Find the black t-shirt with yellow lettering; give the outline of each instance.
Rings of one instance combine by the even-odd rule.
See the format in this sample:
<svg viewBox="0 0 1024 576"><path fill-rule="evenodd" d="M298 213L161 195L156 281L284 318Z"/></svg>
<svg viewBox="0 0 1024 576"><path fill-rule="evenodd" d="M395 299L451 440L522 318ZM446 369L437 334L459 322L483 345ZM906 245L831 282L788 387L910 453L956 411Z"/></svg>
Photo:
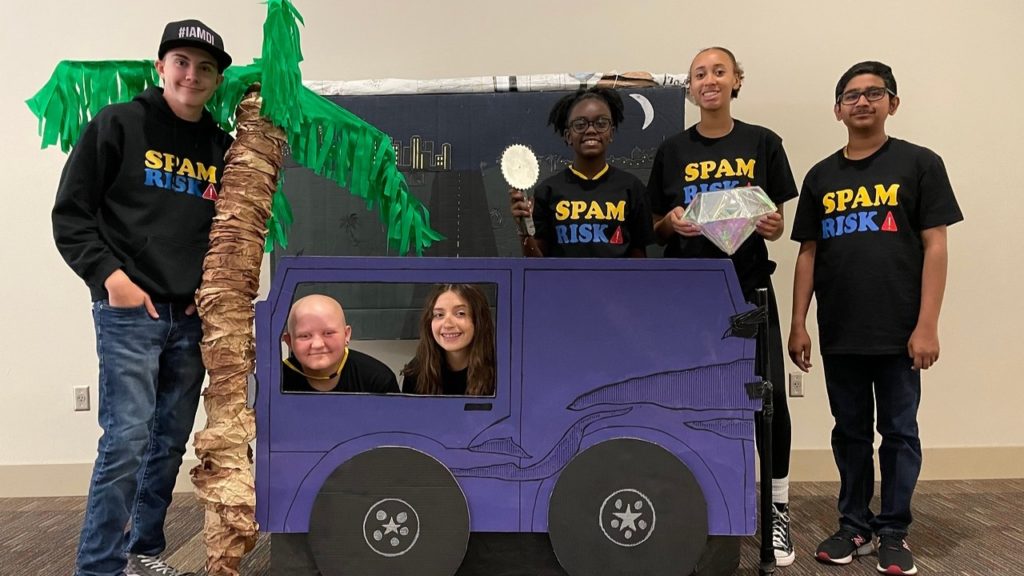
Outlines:
<svg viewBox="0 0 1024 576"><path fill-rule="evenodd" d="M642 182L632 174L609 166L607 171L592 180L582 178L568 168L546 179L535 188L533 216L536 237L546 243L548 257L627 257L633 248L643 251L653 240L651 212Z"/></svg>
<svg viewBox="0 0 1024 576"><path fill-rule="evenodd" d="M767 128L735 120L733 130L724 137L708 138L701 135L694 126L664 141L657 151L647 187L652 213L657 217L663 216L677 206L687 207L697 194L746 186L760 186L777 206L797 196L797 187L780 137ZM767 286L776 265L769 260L765 239L754 232L731 257L745 296L750 300L755 290ZM670 239L665 248L665 257L700 258L725 258L729 257L704 236L688 238L676 234Z"/></svg>
<svg viewBox="0 0 1024 576"><path fill-rule="evenodd" d="M923 261L922 230L956 223L963 218L941 158L931 150L891 137L874 155L861 160L847 160L840 149L814 166L805 178L790 237L797 241L816 241L814 288L817 304L820 347L822 354L903 354L919 315Z"/></svg>

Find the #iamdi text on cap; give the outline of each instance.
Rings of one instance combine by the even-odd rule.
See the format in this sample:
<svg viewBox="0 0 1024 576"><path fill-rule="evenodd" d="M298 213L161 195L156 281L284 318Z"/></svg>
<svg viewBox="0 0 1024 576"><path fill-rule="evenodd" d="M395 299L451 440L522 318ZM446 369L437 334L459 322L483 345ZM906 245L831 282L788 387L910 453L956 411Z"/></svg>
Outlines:
<svg viewBox="0 0 1024 576"><path fill-rule="evenodd" d="M215 44L214 36L209 30L196 26L181 26L178 31L178 38L195 38L211 44Z"/></svg>

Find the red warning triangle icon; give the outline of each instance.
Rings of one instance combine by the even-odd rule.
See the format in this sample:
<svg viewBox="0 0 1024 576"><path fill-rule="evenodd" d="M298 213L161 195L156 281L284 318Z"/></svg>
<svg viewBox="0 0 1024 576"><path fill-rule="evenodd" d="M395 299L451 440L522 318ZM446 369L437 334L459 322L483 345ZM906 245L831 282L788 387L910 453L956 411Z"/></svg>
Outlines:
<svg viewBox="0 0 1024 576"><path fill-rule="evenodd" d="M215 186L211 183L206 188L202 197L205 199L210 200L216 201L218 199L218 195Z"/></svg>
<svg viewBox="0 0 1024 576"><path fill-rule="evenodd" d="M618 245L623 244L623 238L622 229L619 225L610 240L610 244L614 244Z"/></svg>
<svg viewBox="0 0 1024 576"><path fill-rule="evenodd" d="M891 232L897 232L898 230L895 220L891 211L889 211L886 216L881 228L882 231Z"/></svg>

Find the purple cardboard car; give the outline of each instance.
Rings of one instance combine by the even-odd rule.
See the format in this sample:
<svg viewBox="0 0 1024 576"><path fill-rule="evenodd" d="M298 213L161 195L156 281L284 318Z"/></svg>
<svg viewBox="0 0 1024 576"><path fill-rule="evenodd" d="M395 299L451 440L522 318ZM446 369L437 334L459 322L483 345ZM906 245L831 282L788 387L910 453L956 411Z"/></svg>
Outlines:
<svg viewBox="0 0 1024 576"><path fill-rule="evenodd" d="M454 574L462 563L470 533L548 533L559 563L571 576L687 573L697 561L708 535L749 535L755 532L754 415L762 403L746 391L754 377L755 340L734 336L736 316L749 310L729 260L645 260L299 257L280 260L268 299L257 304L257 518L263 531L273 533L273 557L297 557L310 574L376 576ZM371 302L358 314L342 299L356 336L374 332L375 323L419 317L424 289L435 283L471 283L488 289L496 334L496 394L486 397L281 392L281 336L294 298L327 286L358 288L363 295L406 294L389 302ZM363 351L374 342L354 340L351 347Z"/></svg>

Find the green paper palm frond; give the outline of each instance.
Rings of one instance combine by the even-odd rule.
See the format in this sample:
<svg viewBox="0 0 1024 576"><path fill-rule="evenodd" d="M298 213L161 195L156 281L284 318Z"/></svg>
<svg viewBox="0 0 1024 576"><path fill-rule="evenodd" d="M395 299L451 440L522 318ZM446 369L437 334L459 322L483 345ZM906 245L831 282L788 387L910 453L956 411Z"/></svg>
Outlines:
<svg viewBox="0 0 1024 576"><path fill-rule="evenodd" d="M233 65L223 72L224 79L221 85L208 102L206 108L211 114L214 120L227 132L233 132L236 127L235 113L238 105L242 100L247 90L251 85L260 81L262 74L262 65L257 61L247 66Z"/></svg>
<svg viewBox="0 0 1024 576"><path fill-rule="evenodd" d="M419 255L434 242L444 238L430 227L428 210L410 193L404 177L398 170L394 151L390 137L352 113L300 85L288 106L268 105L267 94L277 92L275 85L266 81L269 75L259 70L266 65L266 61L259 61L247 67L230 68L225 71L225 80L209 106L212 114L226 129L234 124L233 110L250 84L262 78L263 116L285 130L292 158L299 164L349 190L352 194L364 199L369 210L378 206L379 217L388 229L388 246L403 255L411 250ZM287 246L287 231L292 221L289 203L279 188L274 198L272 215L268 225L275 242ZM283 114L280 119L273 114Z"/></svg>
<svg viewBox="0 0 1024 576"><path fill-rule="evenodd" d="M388 229L388 246L403 255L412 250L419 255L434 242L444 237L429 227L429 212L409 191L405 178L398 170L390 137L357 116L302 86L299 64L303 59L300 47L298 23L304 22L289 0L269 0L261 58L248 68L232 67L225 70L225 80L217 94L225 97L209 106L215 117L224 125L230 124L234 108L249 84L261 81L262 115L285 131L294 161L364 199L370 211L376 206L381 220ZM291 214L287 199L279 190L274 199L272 216L268 226L277 242L286 245ZM222 109L222 104L231 106L230 110Z"/></svg>
<svg viewBox="0 0 1024 576"><path fill-rule="evenodd" d="M59 143L62 151L68 152L78 140L82 129L103 107L113 103L127 102L149 87L158 85L159 79L152 60L70 61L65 60L58 63L47 84L26 102L31 111L38 119L43 148Z"/></svg>
<svg viewBox="0 0 1024 576"><path fill-rule="evenodd" d="M303 87L299 93L298 104L302 112L302 121L289 139L292 157L299 163L365 200L368 209L376 208L381 220L387 228L389 246L403 256L411 249L419 255L434 242L444 238L430 227L428 210L410 192L404 177L397 168L395 152L390 137L352 113Z"/></svg>
<svg viewBox="0 0 1024 576"><path fill-rule="evenodd" d="M365 200L368 210L376 207L381 220L387 228L389 247L403 256L412 250L418 255L443 236L430 228L428 211L410 192L404 177L397 168L395 154L390 137L353 114L302 86L299 64L303 59L300 48L298 23L302 23L302 17L288 0L268 0L268 15L264 25L263 57L246 66L232 66L224 71L224 80L207 105L215 121L228 132L235 130L235 111L250 85L261 82L262 115L285 131L294 160ZM136 61L60 62L48 83L27 104L38 119L43 148L58 143L66 153L77 141L83 127L102 107L112 103L128 101L148 87L158 85L158 77L151 60ZM273 199L271 217L268 223L267 251L275 244L287 247L287 234L293 218L290 206L279 185Z"/></svg>
<svg viewBox="0 0 1024 576"><path fill-rule="evenodd" d="M267 16L263 28L263 41L260 61L263 67L261 96L263 100L261 112L264 117L270 119L286 133L289 141L293 139L302 123L301 102L297 102L298 95L302 88L302 77L299 64L303 59L300 46L299 23L303 23L302 17L288 0L269 0Z"/></svg>
<svg viewBox="0 0 1024 576"><path fill-rule="evenodd" d="M272 213L267 223L268 233L265 242L265 252L271 252L275 244L279 245L283 248L287 248L288 239L287 234L293 222L293 216L290 205L283 191L284 177L283 172L278 183L278 187L272 199Z"/></svg>

